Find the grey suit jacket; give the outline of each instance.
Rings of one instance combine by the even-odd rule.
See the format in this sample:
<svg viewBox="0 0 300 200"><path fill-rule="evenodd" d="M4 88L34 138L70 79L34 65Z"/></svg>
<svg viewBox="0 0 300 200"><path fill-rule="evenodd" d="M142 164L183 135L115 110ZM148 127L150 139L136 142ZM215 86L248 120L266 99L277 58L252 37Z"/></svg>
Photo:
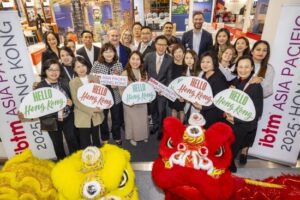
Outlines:
<svg viewBox="0 0 300 200"><path fill-rule="evenodd" d="M156 72L156 52L149 52L145 57L144 62L144 66L148 74L148 78L153 78L165 85L168 86L168 85L172 80L171 81L172 75L172 68L173 58L167 54L165 54L161 65L159 73Z"/></svg>
<svg viewBox="0 0 300 200"><path fill-rule="evenodd" d="M72 98L74 105L74 114L75 118L74 123L77 128L90 128L91 126L91 121L93 121L93 126L96 126L102 123L104 116L103 112L99 113L94 113L93 110L95 109L86 106L79 102L77 95L78 88L82 86L83 85L79 77L75 77L77 78L73 79L69 82ZM97 77L90 75L88 75L89 82L99 83L99 79Z"/></svg>
<svg viewBox="0 0 300 200"><path fill-rule="evenodd" d="M84 46L80 48L79 48L76 53L78 54L76 55L80 55L84 57L85 59L89 64L89 69L91 69L94 63L91 63L88 56L86 51L84 47ZM98 57L100 52L100 48L96 46L92 45L94 46L94 62L98 60Z"/></svg>

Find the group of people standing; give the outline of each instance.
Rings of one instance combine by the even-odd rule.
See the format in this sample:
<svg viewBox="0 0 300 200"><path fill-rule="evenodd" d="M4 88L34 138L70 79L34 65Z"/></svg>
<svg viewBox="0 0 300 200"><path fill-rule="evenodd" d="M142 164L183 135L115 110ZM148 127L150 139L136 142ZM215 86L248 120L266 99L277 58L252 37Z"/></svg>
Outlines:
<svg viewBox="0 0 300 200"><path fill-rule="evenodd" d="M53 133L49 133L54 145L56 153L59 159L65 156L62 151L62 133L66 138L69 149L84 148L90 145L98 146L109 141L111 131L113 139L117 145L122 145L121 134L121 127L125 124L125 138L130 141L135 147L139 141L147 142L149 133L156 134L159 140L162 136L162 127L163 119L169 114L180 119L184 124L191 113L198 112L202 114L206 120L205 129L214 123L220 121L227 123L233 128L236 140L232 146L233 157L236 157L241 149L240 164L246 164L248 148L252 145L255 137L258 121L262 113L263 105L263 99L272 94L273 88L274 69L268 62L270 54L270 47L267 41L260 40L255 43L250 51L249 39L242 37L238 38L232 46L229 31L225 28L220 29L216 35L214 45L212 35L202 28L204 17L202 12L194 12L193 17L193 29L184 33L181 40L173 35L173 23L167 22L163 27L162 34L153 39L151 28L138 23L134 24L132 30L125 29L120 35L118 30L113 28L108 33L108 43L103 44L101 48L93 45L93 33L89 31L82 31L81 38L84 46L76 51L76 58L73 50L66 46L59 48L59 40L56 34L51 32L44 35L47 49L43 54L42 63L42 74L44 79L37 87L53 87L63 90L68 100L68 109L64 109L63 119L57 117L58 129ZM99 83L99 78L93 75L110 74L127 76L130 83L138 81L146 81L150 78L154 78L161 83L168 86L171 81L181 76L195 76L205 79L210 85L214 95L230 87L234 87L247 93L254 103L256 110L256 118L250 122L242 121L220 110L213 105L205 106L188 102L181 98L172 103L159 93L151 103L128 106L122 103L121 96L124 91L125 87L113 86L107 86L111 92L114 100L114 105L108 110L95 109L89 108L80 103L77 98L77 89L83 85L91 82ZM109 110L111 116L112 126L110 131L108 125ZM67 119L74 120L73 130L68 123ZM153 124L152 130L149 129L149 115ZM233 161L231 171L237 171ZM67 133L71 139L67 139Z"/></svg>

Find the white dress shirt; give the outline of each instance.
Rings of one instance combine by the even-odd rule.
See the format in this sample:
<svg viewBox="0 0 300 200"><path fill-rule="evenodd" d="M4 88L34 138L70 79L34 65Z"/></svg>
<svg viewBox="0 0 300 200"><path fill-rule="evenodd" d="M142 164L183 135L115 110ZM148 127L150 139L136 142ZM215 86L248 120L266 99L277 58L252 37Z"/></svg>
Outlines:
<svg viewBox="0 0 300 200"><path fill-rule="evenodd" d="M88 56L89 59L93 66L94 62L94 46L92 46L90 50L85 47L84 47Z"/></svg>

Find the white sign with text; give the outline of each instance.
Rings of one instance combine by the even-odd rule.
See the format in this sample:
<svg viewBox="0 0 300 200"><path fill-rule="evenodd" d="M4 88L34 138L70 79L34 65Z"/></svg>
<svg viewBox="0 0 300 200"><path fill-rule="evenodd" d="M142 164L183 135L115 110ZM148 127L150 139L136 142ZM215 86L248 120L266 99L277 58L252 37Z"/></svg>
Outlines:
<svg viewBox="0 0 300 200"><path fill-rule="evenodd" d="M155 90L157 92L164 96L173 102L176 100L177 96L175 92L170 88L161 83L155 79L154 78L150 78L148 81L148 82Z"/></svg>
<svg viewBox="0 0 300 200"><path fill-rule="evenodd" d="M22 30L17 11L1 11L0 14L1 23L0 24L0 96L1 100L0 109L0 135L5 155L9 158L20 153L29 147L34 156L44 159L50 159L55 158L55 155L52 142L47 132L40 132L40 122L38 121L22 122L18 117L19 106L26 96L32 91L32 87L34 80L33 66L31 60Z"/></svg>
<svg viewBox="0 0 300 200"><path fill-rule="evenodd" d="M182 76L183 77L179 77L175 79L170 83L168 87L171 88L175 93L175 89L174 88L183 81L186 77ZM176 93L177 98L179 98L181 97L177 94Z"/></svg>
<svg viewBox="0 0 300 200"><path fill-rule="evenodd" d="M43 116L60 111L61 110L66 106L67 100L64 94L58 90L53 88L47 87L43 88L40 88L33 91L28 94L23 100L19 108L19 111L24 114L24 118L37 118Z"/></svg>
<svg viewBox="0 0 300 200"><path fill-rule="evenodd" d="M153 87L149 84L145 82L134 82L127 86L127 87L123 93L122 98L122 102L127 105L132 105L139 104L148 103L154 100L156 96L156 93Z"/></svg>
<svg viewBox="0 0 300 200"><path fill-rule="evenodd" d="M201 78L190 76L192 77L187 77L174 87L175 92L181 97L186 100L192 103L197 103L204 106L208 106L212 105L213 101L213 95L211 87L209 83L205 80Z"/></svg>
<svg viewBox="0 0 300 200"><path fill-rule="evenodd" d="M103 74L93 74L99 77L100 83L100 84L104 85L121 86L127 86L128 84L128 77L126 76L111 75Z"/></svg>
<svg viewBox="0 0 300 200"><path fill-rule="evenodd" d="M77 96L78 100L84 105L88 107L93 108L108 109L112 107L114 103L113 97L109 89L106 87L100 84L96 83L90 83L82 86L78 89Z"/></svg>
<svg viewBox="0 0 300 200"><path fill-rule="evenodd" d="M269 45L272 47L270 62L273 66L275 71L273 87L274 94L264 100L264 107L262 115L259 121L255 140L252 147L249 150L249 154L253 156L277 162L295 166L299 157L300 145L300 64L299 59L300 53L299 49L300 9L300 4L295 4L291 5L282 5L280 13L275 13L280 15L273 43Z"/></svg>
<svg viewBox="0 0 300 200"><path fill-rule="evenodd" d="M232 88L231 88L224 90L215 95L214 99L213 100L214 105L225 112L231 114L232 116L244 121L251 121L255 118L256 112L253 101L251 99L248 94L247 95L244 91Z"/></svg>

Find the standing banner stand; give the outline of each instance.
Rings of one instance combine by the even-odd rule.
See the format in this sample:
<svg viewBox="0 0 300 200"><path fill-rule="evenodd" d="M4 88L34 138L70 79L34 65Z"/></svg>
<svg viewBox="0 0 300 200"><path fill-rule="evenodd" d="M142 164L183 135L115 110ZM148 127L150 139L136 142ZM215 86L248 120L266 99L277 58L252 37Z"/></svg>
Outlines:
<svg viewBox="0 0 300 200"><path fill-rule="evenodd" d="M34 155L40 158L54 158L55 156L52 143L47 132L40 131L40 122L37 120L30 122L21 122L18 117L18 107L23 99L32 89L32 85L34 81L34 76L28 50L25 41L18 15L16 11L1 11L0 14L0 81L0 135L6 156L10 158L16 154L21 153L24 149L29 148L31 149Z"/></svg>
<svg viewBox="0 0 300 200"><path fill-rule="evenodd" d="M275 42L271 51L271 57L270 62L273 66L275 70L275 74L273 88L274 93L264 101L264 109L262 117L259 121L256 138L252 148L250 148L249 154L261 158L289 165L296 165L300 149L300 65L300 14L300 4L294 5L285 5L281 8L281 12L275 38Z"/></svg>

